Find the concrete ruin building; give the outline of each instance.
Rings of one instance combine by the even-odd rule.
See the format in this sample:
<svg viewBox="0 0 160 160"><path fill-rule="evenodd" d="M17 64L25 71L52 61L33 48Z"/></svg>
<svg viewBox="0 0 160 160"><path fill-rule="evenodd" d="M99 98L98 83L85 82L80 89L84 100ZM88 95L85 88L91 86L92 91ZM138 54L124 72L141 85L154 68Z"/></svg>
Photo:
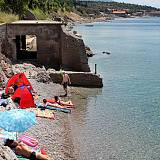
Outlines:
<svg viewBox="0 0 160 160"><path fill-rule="evenodd" d="M54 68L58 71L61 67L65 70L69 70L81 72L89 72L90 70L83 40L80 38L70 34L66 32L62 22L50 21L19 21L6 24L0 24L0 52L2 53L12 60L13 62L26 61L34 62L35 64L44 65L44 66Z"/></svg>

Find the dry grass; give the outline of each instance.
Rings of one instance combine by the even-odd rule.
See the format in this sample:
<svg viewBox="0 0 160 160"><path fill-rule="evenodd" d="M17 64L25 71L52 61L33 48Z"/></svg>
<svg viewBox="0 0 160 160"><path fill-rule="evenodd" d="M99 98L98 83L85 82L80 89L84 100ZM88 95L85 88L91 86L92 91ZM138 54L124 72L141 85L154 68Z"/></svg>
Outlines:
<svg viewBox="0 0 160 160"><path fill-rule="evenodd" d="M7 23L19 20L18 16L13 14L9 14L4 12L0 12L0 23Z"/></svg>

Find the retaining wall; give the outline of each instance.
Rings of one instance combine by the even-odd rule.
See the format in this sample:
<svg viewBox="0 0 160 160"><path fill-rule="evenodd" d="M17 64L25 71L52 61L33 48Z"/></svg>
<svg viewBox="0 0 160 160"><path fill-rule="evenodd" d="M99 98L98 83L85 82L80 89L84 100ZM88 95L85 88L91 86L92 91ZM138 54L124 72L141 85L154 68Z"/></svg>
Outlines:
<svg viewBox="0 0 160 160"><path fill-rule="evenodd" d="M71 80L71 86L77 86L86 87L95 88L99 88L103 87L103 84L102 79L99 75L88 72L66 72L69 76ZM62 73L58 72L54 72L49 74L51 78L54 83L60 83L61 85L62 79Z"/></svg>

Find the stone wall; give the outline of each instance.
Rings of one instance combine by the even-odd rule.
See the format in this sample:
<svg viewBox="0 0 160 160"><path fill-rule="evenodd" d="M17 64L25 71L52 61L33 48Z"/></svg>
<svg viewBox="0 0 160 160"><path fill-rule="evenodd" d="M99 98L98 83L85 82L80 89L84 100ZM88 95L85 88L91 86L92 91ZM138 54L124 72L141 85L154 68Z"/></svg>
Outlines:
<svg viewBox="0 0 160 160"><path fill-rule="evenodd" d="M66 68L68 70L78 71L89 72L90 70L88 63L88 59L87 57L84 43L82 39L74 35L72 35L67 32L66 32L64 27L62 27L62 56L63 54L62 59L63 68Z"/></svg>

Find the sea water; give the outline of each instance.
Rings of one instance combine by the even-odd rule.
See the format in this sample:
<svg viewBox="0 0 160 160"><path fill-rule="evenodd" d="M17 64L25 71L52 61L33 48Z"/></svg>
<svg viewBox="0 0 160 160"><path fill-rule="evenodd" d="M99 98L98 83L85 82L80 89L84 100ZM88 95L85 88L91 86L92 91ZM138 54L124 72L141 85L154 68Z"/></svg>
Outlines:
<svg viewBox="0 0 160 160"><path fill-rule="evenodd" d="M75 26L73 30L77 30L81 34L85 44L89 46L96 55L88 60L92 71L94 72L94 65L97 64L97 70L103 79L104 88L100 89L80 89L77 94L81 103L77 104L76 108L70 116L75 158L82 160L109 160L159 160L160 158L160 18L155 18L148 17L144 18L124 19L117 19L109 22L93 23L93 27L83 24ZM110 55L103 53L104 50L111 53Z"/></svg>

